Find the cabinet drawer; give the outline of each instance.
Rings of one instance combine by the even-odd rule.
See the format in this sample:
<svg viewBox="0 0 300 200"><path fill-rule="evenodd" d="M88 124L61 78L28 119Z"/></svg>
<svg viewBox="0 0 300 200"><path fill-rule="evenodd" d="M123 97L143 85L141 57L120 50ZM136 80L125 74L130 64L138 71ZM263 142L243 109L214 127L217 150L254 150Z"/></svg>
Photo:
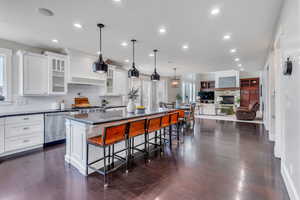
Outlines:
<svg viewBox="0 0 300 200"><path fill-rule="evenodd" d="M5 134L5 138L8 138L20 136L25 136L34 134L39 135L43 135L43 126L42 124L38 124L36 125L13 125L15 126L11 125L6 126Z"/></svg>
<svg viewBox="0 0 300 200"><path fill-rule="evenodd" d="M29 123L43 123L43 115L21 115L23 116L7 117L5 123L8 124L12 124Z"/></svg>
<svg viewBox="0 0 300 200"><path fill-rule="evenodd" d="M11 138L5 139L5 152L12 151L24 148L33 146L42 144L42 137L43 136L34 134L32 135L31 135L24 137Z"/></svg>

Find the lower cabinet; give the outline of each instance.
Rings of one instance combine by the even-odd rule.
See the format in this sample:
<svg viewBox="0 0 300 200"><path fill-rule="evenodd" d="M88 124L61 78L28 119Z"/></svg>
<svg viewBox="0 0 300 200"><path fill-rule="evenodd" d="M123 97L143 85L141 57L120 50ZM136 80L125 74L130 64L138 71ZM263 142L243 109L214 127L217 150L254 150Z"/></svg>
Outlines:
<svg viewBox="0 0 300 200"><path fill-rule="evenodd" d="M2 155L7 155L16 153L32 149L37 148L42 146L44 141L44 119L43 115L25 115L27 116L6 117L2 130L0 125L0 142L1 144L1 137L2 135L2 140L3 148L0 144L0 153L2 148Z"/></svg>
<svg viewBox="0 0 300 200"><path fill-rule="evenodd" d="M2 119L0 119L0 155L4 153L4 120Z"/></svg>

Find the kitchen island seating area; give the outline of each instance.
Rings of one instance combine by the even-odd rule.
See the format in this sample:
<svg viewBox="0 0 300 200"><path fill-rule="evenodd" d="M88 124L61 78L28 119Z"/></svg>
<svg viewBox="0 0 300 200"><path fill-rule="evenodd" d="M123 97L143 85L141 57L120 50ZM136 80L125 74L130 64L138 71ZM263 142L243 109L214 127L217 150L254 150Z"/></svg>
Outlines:
<svg viewBox="0 0 300 200"><path fill-rule="evenodd" d="M175 136L179 140L183 120L179 121L179 117L183 110L177 110L143 119L139 119L132 121L106 127L101 135L95 136L87 139L86 168L88 175L88 170L90 169L102 175L104 179L104 187L108 187L107 175L115 171L123 166L126 166L126 173L128 173L129 165L133 160L142 156L144 157L146 163L150 161L150 154L153 152L159 152L160 157L167 143L172 149L172 136ZM90 162L89 157L89 146L92 145L102 150L102 157L99 158ZM136 145L134 143L134 139L139 136L144 136L144 141ZM122 142L125 143L125 148L115 151L115 145ZM92 166L96 163L102 161L103 165L99 168ZM175 126L176 134L173 134L173 126ZM167 128L169 129L167 134ZM149 133L155 133L152 135Z"/></svg>

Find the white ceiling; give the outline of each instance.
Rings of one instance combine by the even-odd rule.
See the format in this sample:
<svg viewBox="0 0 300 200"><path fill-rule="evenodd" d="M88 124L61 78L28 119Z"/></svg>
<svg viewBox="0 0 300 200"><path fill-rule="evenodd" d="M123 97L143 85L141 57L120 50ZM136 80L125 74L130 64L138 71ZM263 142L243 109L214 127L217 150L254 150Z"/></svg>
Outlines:
<svg viewBox="0 0 300 200"><path fill-rule="evenodd" d="M139 41L136 46L136 62L139 69L150 73L153 69L153 57L148 56L155 47L160 50L158 57L158 70L164 74L173 74L173 67L177 67L179 73L202 72L231 69L238 69L233 55L228 52L232 48L237 48L237 54L246 71L256 71L263 66L272 37L281 6L283 0L190 0L186 1L178 0L121 0L121 4L110 0L0 0L0 38L11 40L35 46L44 47L71 48L95 54L98 50L98 30L96 25L99 21L107 25L103 32L103 52L105 56L122 62L126 59L131 59L131 52L130 39L135 38ZM52 17L41 16L36 10L41 7L49 8L56 14ZM210 10L215 7L222 8L219 16L210 16ZM73 22L80 22L84 26L83 30L74 30ZM159 26L165 26L168 32L164 35L158 35ZM232 35L231 41L222 41L223 36L226 32ZM189 43L189 48L186 52L180 48L184 43ZM122 41L129 41L129 46L124 48L120 45ZM54 38L58 39L59 43L55 44L50 41Z"/></svg>

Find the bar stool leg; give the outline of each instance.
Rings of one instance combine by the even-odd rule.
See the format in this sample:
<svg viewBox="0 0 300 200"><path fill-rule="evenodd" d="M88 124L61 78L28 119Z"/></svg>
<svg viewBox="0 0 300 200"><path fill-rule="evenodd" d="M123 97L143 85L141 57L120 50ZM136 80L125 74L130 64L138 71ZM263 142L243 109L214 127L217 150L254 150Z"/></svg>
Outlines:
<svg viewBox="0 0 300 200"><path fill-rule="evenodd" d="M107 188L108 187L108 183L106 182L107 180L106 181L107 170L106 163L107 165L106 160L106 148L104 145L103 149L104 159L104 188Z"/></svg>
<svg viewBox="0 0 300 200"><path fill-rule="evenodd" d="M114 154L114 143L112 146L112 167L114 168L115 152Z"/></svg>
<svg viewBox="0 0 300 200"><path fill-rule="evenodd" d="M87 142L86 151L86 175L88 176L89 161L89 145Z"/></svg>
<svg viewBox="0 0 300 200"><path fill-rule="evenodd" d="M162 130L159 130L159 138L160 152L160 157L163 151L162 140Z"/></svg>
<svg viewBox="0 0 300 200"><path fill-rule="evenodd" d="M147 159L149 153L147 147L147 141L148 143L147 139L147 135L145 132L144 137L144 145L145 157L144 155L145 159L145 163Z"/></svg>
<svg viewBox="0 0 300 200"><path fill-rule="evenodd" d="M126 152L125 150L126 154L126 173L127 175L129 171L128 170L129 160L130 152L130 148L129 144L130 138L129 138L125 140L125 144Z"/></svg>
<svg viewBox="0 0 300 200"><path fill-rule="evenodd" d="M110 169L111 165L110 167L111 163L111 146L108 146L108 157L109 155L108 160L108 164L109 168L107 169Z"/></svg>
<svg viewBox="0 0 300 200"><path fill-rule="evenodd" d="M169 128L169 141L170 149L172 149L172 125L170 125Z"/></svg>
<svg viewBox="0 0 300 200"><path fill-rule="evenodd" d="M132 144L131 142L132 147L131 150L132 148L131 155L132 159L134 156L134 136L132 139Z"/></svg>
<svg viewBox="0 0 300 200"><path fill-rule="evenodd" d="M177 122L176 127L177 131L176 129L177 135L177 141L179 141L180 140L179 135L179 122L178 124Z"/></svg>

